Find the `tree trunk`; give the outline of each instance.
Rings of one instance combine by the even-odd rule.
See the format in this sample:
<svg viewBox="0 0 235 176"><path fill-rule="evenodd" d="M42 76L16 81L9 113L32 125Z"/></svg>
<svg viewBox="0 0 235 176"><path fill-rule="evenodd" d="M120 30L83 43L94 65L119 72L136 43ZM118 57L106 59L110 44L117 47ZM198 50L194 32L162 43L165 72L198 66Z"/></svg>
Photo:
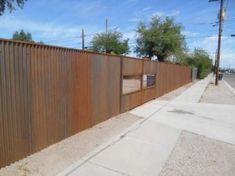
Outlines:
<svg viewBox="0 0 235 176"><path fill-rule="evenodd" d="M159 62L164 62L164 57L162 56L157 56Z"/></svg>

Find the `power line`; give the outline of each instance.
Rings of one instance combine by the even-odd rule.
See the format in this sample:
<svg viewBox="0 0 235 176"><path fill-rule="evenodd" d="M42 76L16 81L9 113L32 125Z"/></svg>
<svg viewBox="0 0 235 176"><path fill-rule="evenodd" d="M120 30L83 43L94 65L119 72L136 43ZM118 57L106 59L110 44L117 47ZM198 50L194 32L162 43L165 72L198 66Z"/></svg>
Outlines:
<svg viewBox="0 0 235 176"><path fill-rule="evenodd" d="M75 36L70 36L66 38L61 38L57 39L59 38L54 38L49 40L43 41L46 42L54 42L66 40L71 39L77 39L82 38L82 35L73 35ZM95 35L95 33L87 33L89 34L85 34L84 37L87 37Z"/></svg>
<svg viewBox="0 0 235 176"><path fill-rule="evenodd" d="M49 43L71 43L76 42L79 44L82 44L82 42L77 42L78 37L77 39L77 37L73 38L72 38L65 40L59 40L52 42L46 42ZM207 38L211 37L213 38L217 38L217 36L211 35L207 35L203 36L184 36L181 38L188 39ZM127 42L130 44L136 44L136 40L135 42L136 39L132 39L132 41ZM230 35L224 35L221 37L230 37ZM161 37L159 38L168 38L163 36ZM87 43L91 43L90 41Z"/></svg>
<svg viewBox="0 0 235 176"><path fill-rule="evenodd" d="M72 37L58 39L58 38L53 39L44 41L44 42L49 43L56 42L54 43L61 42L67 42L69 40L75 40L83 37L81 36L83 35L73 35L75 36L70 36ZM206 24L210 24L210 25L214 23L212 22L202 22L200 23L192 23L190 24L201 25ZM93 36L97 33L88 33L90 34L86 34L85 33L84 38L87 37ZM226 21L230 21L235 20L235 17L233 18L226 19ZM202 38L200 37L184 37L187 38ZM106 21L106 25L105 25L107 30L108 30L107 27L107 18ZM135 30L134 27L133 30Z"/></svg>

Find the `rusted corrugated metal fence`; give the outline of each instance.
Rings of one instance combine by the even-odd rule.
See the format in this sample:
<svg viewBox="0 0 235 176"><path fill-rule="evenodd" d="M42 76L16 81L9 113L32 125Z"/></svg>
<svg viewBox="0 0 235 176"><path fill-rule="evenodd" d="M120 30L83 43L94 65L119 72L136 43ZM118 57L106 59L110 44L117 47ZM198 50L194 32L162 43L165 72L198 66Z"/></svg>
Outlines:
<svg viewBox="0 0 235 176"><path fill-rule="evenodd" d="M0 39L0 168L37 151L90 127L107 119L144 103L145 102L158 97L191 81L191 68L184 66L162 63L140 59L87 52L73 49L13 41L9 40ZM154 87L143 89L127 94L122 94L122 80L124 75L137 75L141 76L145 74L156 74L156 84Z"/></svg>

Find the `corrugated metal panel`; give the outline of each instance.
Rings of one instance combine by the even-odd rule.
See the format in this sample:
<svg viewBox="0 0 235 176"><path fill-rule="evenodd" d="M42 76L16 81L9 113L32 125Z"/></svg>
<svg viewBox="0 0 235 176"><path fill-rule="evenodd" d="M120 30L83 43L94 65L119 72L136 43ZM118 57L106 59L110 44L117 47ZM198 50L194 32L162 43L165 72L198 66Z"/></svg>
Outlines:
<svg viewBox="0 0 235 176"><path fill-rule="evenodd" d="M156 88L154 87L152 88L150 88L143 90L143 101L146 102L156 98Z"/></svg>
<svg viewBox="0 0 235 176"><path fill-rule="evenodd" d="M157 81L157 94L156 92L157 97L161 96L165 94L190 82L191 82L190 74L191 70L191 68L189 67L178 65L167 63L158 62Z"/></svg>
<svg viewBox="0 0 235 176"><path fill-rule="evenodd" d="M6 41L1 41L1 54L0 61L1 73L0 77L1 83L1 112L0 116L2 124L0 126L3 126L3 136L1 136L1 147L3 152L4 157L0 157L1 163L7 164L31 153L31 122L30 115L31 111L30 92L29 88L30 84L30 78L28 77L29 69L29 61L27 58L27 47L24 45L21 47L10 42ZM16 51L12 51L15 47Z"/></svg>
<svg viewBox="0 0 235 176"><path fill-rule="evenodd" d="M143 73L144 74L156 74L157 70L157 61L144 60Z"/></svg>
<svg viewBox="0 0 235 176"><path fill-rule="evenodd" d="M121 83L120 76L120 67L121 63L120 61L120 57L114 57L102 55L88 54L91 56L89 56L91 60L91 94L92 102L91 100L92 110L92 124L94 125L120 113L120 81Z"/></svg>
<svg viewBox="0 0 235 176"><path fill-rule="evenodd" d="M90 106L90 68L88 55L79 51L40 45L27 44L19 42L5 41L0 41L0 124L0 167L4 166L10 163L57 142L80 131L91 127Z"/></svg>
<svg viewBox="0 0 235 176"><path fill-rule="evenodd" d="M138 59L132 58L123 57L123 75L141 75L142 73L142 59Z"/></svg>
<svg viewBox="0 0 235 176"><path fill-rule="evenodd" d="M142 104L143 103L142 98L143 98L142 95L142 91L138 91L140 92L137 92L125 95L122 96L122 112L125 112L138 106Z"/></svg>

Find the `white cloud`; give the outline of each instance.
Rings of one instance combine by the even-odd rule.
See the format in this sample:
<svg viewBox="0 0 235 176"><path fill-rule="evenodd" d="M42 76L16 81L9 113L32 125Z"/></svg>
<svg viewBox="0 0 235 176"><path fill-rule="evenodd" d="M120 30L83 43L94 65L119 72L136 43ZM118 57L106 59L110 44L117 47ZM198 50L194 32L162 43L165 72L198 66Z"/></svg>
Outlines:
<svg viewBox="0 0 235 176"><path fill-rule="evenodd" d="M235 68L235 52L233 51L222 51L221 58L221 66L224 67L231 67Z"/></svg>
<svg viewBox="0 0 235 176"><path fill-rule="evenodd" d="M151 14L151 18L152 16L167 17L175 17L179 15L180 13L180 11L178 10L174 10L176 11L166 12L158 11Z"/></svg>
<svg viewBox="0 0 235 176"><path fill-rule="evenodd" d="M221 66L224 67L235 67L235 41L234 39L230 37L225 36L223 37L222 38L221 57ZM203 39L199 39L189 44L190 49L192 50L195 48L201 48L207 51L211 56L214 61L215 57L215 54L217 46L218 36L215 34L211 36Z"/></svg>
<svg viewBox="0 0 235 176"><path fill-rule="evenodd" d="M173 16L174 17L179 15L181 13L179 12L181 11L178 10L174 11L167 15L168 16Z"/></svg>
<svg viewBox="0 0 235 176"><path fill-rule="evenodd" d="M99 30L97 26L86 25L72 26L64 26L56 23L50 22L35 21L24 19L13 17L6 16L1 18L0 19L1 24L0 29L3 29L11 31L12 33L17 30L23 29L28 32L32 33L34 39L35 36L39 40L47 41L48 40L54 40L65 39L73 37L77 37L81 35L81 30L82 28L87 29L86 33L91 33L95 32Z"/></svg>
<svg viewBox="0 0 235 176"><path fill-rule="evenodd" d="M80 15L90 16L91 15L97 15L102 12L102 11L107 10L105 4L100 1L74 1L72 8L72 9L71 8L71 2L69 1L65 1L67 4L68 9L70 9L76 12Z"/></svg>
<svg viewBox="0 0 235 176"><path fill-rule="evenodd" d="M182 34L186 36L193 37L198 36L200 34L198 32L184 31L182 31Z"/></svg>
<svg viewBox="0 0 235 176"><path fill-rule="evenodd" d="M148 6L144 8L141 10L144 12L146 12L152 9L152 7Z"/></svg>
<svg viewBox="0 0 235 176"><path fill-rule="evenodd" d="M135 31L131 31L129 32L124 32L123 34L124 38L127 38L131 40L135 40L136 39L136 35L137 35Z"/></svg>
<svg viewBox="0 0 235 176"><path fill-rule="evenodd" d="M138 23L136 22L142 21L146 18L147 18L152 8L153 7L148 6L146 7L145 7L141 9L134 11L134 13L133 18L128 19L129 22Z"/></svg>
<svg viewBox="0 0 235 176"><path fill-rule="evenodd" d="M155 12L150 15L152 16L156 16L161 17L165 16L165 13L163 12Z"/></svg>
<svg viewBox="0 0 235 176"><path fill-rule="evenodd" d="M134 23L138 22L142 20L142 19L137 17L135 18L131 18L127 20L130 22L134 22Z"/></svg>
<svg viewBox="0 0 235 176"><path fill-rule="evenodd" d="M178 10L166 12L161 11L151 12L150 12L152 8L150 7L146 7L142 9L142 10L134 12L134 17L127 20L130 22L134 22L134 23L145 20L150 20L153 16L166 17L175 17L179 15L180 13L180 11Z"/></svg>

